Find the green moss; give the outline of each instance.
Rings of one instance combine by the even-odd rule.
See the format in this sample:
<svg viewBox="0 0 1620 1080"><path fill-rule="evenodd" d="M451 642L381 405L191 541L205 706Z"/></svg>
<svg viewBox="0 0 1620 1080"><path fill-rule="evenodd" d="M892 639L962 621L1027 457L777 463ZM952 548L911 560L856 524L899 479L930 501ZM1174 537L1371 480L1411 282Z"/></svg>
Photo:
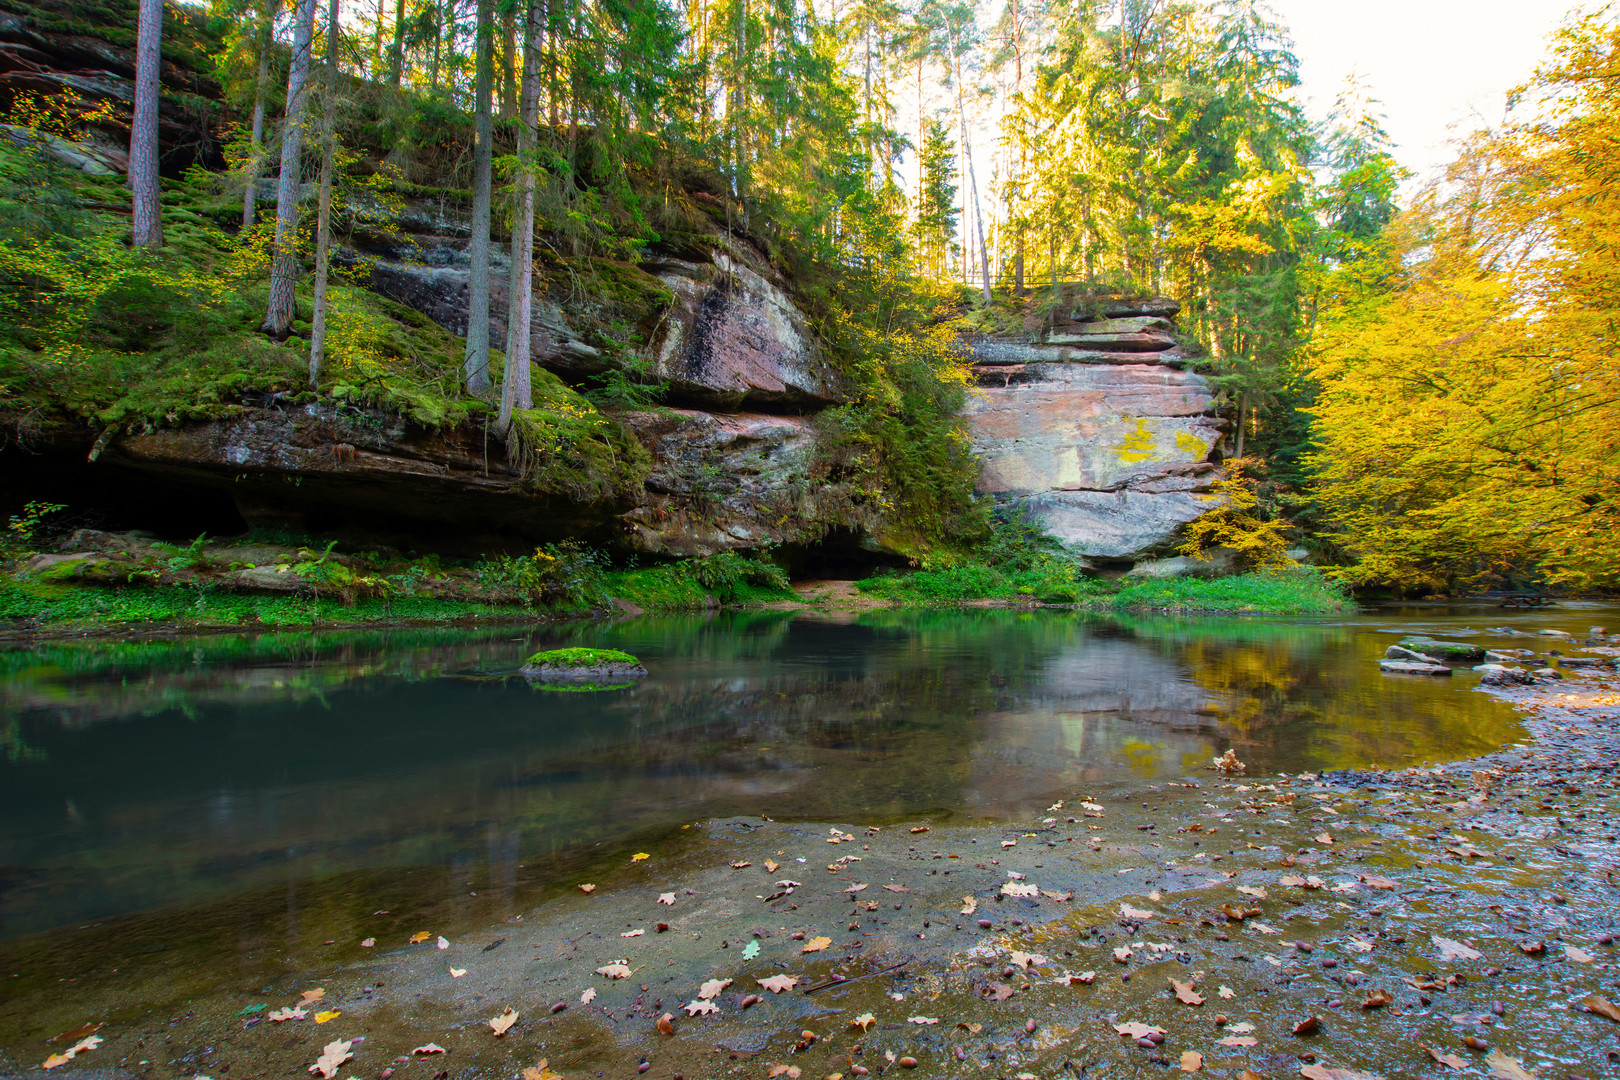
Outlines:
<svg viewBox="0 0 1620 1080"><path fill-rule="evenodd" d="M609 665L641 665L639 659L628 653L618 650L575 647L538 652L530 656L525 662L525 667L572 668L585 668Z"/></svg>

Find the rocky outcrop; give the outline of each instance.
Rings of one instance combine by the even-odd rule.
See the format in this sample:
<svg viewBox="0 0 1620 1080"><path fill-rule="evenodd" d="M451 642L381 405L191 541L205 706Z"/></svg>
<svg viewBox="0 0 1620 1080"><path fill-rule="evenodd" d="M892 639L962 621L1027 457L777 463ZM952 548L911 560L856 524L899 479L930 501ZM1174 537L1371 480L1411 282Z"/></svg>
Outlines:
<svg viewBox="0 0 1620 1080"><path fill-rule="evenodd" d="M1123 565L1166 547L1181 527L1211 509L1210 487L1219 476L1219 442L1229 425L1218 413L1207 379L1187 369L1171 321L1180 308L1174 301L1151 298L1103 301L1069 314L1038 341L991 337L967 342L979 388L967 411L974 447L983 465L979 490L1017 507L1100 565Z"/></svg>

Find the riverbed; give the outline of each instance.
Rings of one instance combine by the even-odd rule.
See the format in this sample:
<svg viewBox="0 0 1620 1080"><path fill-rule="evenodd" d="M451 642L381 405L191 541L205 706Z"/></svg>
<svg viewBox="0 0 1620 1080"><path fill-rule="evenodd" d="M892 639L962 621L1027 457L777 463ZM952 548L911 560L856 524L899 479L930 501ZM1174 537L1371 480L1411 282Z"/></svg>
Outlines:
<svg viewBox="0 0 1620 1080"><path fill-rule="evenodd" d="M1001 1046L964 1009L988 1000L980 969L1051 945L1120 934L1121 904L1190 930L1211 919L1161 910L1250 872L1279 878L1282 857L1318 868L1336 817L1361 835L1360 862L1411 836L1391 796L1347 796L1334 770L1402 769L1509 753L1535 736L1509 702L1476 691L1466 668L1449 680L1380 676L1375 659L1404 632L1553 651L1536 632L1618 622L1613 609L1576 605L1525 613L1425 606L1335 619L1171 619L1034 611L739 613L558 627L249 636L48 646L6 654L0 704L6 757L0 799L0 971L12 978L0 1016L1 1063L19 1072L55 1048L46 1037L103 1021L95 1064L146 1076L189 1076L222 1063L256 1076L364 1026L360 1075L378 1075L410 1031L448 1047L451 1030L470 1040L447 1065L410 1065L422 1075L514 1075L548 1038L567 1034L556 1068L672 1075L729 1023L740 1063L777 1051L770 1040L797 1023L833 1022L800 1056L853 1045L841 1014L859 1005L906 1035L935 1071L977 1075L1010 1055L1032 1067L1099 1034L1067 1014ZM622 648L641 656L651 674L640 686L601 695L531 688L515 671L530 651L564 645ZM754 968L862 979L799 998L791 1017L738 1003L748 943ZM324 982L351 1003L324 1025L262 1017ZM663 964L658 986L594 973L644 947ZM878 1015L895 993L951 1004L937 1025ZM722 1017L685 1017L700 983L736 969ZM1187 941L1136 938L1154 922L1142 917L1125 948L1192 969ZM1270 818L1238 849L1209 839L1261 802ZM1375 893L1353 876L1297 895L1352 906ZM496 1043L481 1013L504 1001L526 1019ZM1104 951L1086 984L1134 993ZM1230 749L1248 769L1222 781L1204 767ZM1457 883L1489 878L1474 855L1451 867ZM826 956L799 953L792 934L830 938ZM994 913L987 928L961 911L969 894ZM682 1034L659 1037L651 1022L672 1008ZM1007 881L1038 881L1035 897L1003 897ZM1147 1048L1108 1067L1157 1067ZM1046 986L1072 973L1035 967ZM889 1066L874 1034L872 1071Z"/></svg>

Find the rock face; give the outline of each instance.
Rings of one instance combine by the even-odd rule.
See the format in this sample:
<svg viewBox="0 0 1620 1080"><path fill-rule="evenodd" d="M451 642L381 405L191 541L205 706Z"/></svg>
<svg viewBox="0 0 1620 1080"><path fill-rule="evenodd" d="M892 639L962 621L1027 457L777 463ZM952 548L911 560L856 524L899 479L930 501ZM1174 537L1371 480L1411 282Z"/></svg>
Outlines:
<svg viewBox="0 0 1620 1080"><path fill-rule="evenodd" d="M1219 441L1230 425L1218 413L1206 379L1188 370L1173 333L1176 302L1150 298L1107 301L1071 314L1041 341L985 338L968 342L980 391L967 409L974 447L984 464L979 489L1019 508L1100 565L1121 565L1165 548L1181 527L1211 509L1210 487L1219 476Z"/></svg>

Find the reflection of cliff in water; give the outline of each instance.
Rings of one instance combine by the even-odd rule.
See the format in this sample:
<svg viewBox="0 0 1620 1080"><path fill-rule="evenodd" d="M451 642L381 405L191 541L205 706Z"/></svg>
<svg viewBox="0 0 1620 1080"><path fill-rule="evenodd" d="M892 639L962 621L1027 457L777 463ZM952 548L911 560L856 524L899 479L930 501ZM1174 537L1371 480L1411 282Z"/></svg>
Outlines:
<svg viewBox="0 0 1620 1080"><path fill-rule="evenodd" d="M512 880L519 864L560 874L638 838L702 818L750 812L866 825L938 810L989 815L1120 779L1194 771L1230 744L1261 767L1301 768L1398 760L1492 737L1504 721L1481 724L1480 696L1381 683L1366 653L1381 643L1342 626L1100 619L1066 612L881 612L838 618L777 613L648 619L527 629L221 637L107 651L68 645L3 657L0 711L20 752L0 771L0 934L371 868L442 865ZM569 644L622 647L644 658L653 675L635 688L604 694L549 693L502 676L534 649Z"/></svg>

